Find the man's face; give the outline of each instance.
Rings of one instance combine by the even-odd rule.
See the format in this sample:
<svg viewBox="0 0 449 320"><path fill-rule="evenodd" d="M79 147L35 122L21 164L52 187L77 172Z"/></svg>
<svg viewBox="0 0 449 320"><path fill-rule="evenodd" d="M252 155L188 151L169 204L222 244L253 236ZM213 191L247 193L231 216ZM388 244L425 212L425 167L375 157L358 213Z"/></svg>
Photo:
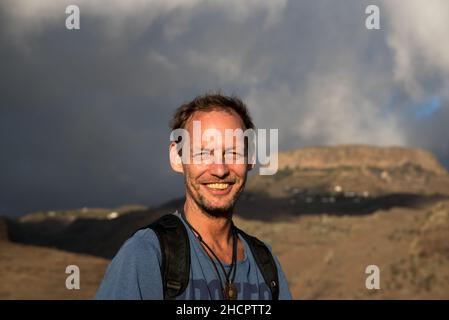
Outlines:
<svg viewBox="0 0 449 320"><path fill-rule="evenodd" d="M192 161L188 164L183 164L183 168L187 192L186 196L191 198L202 209L213 216L225 215L232 209L240 193L243 190L246 180L248 168L247 162L238 164L233 161L226 163L225 158L243 156L236 146L237 142L234 137L232 149L225 145L225 130L245 129L244 125L240 117L236 114L223 111L210 111L208 112L196 112L188 122L186 128L190 135L191 139L190 158ZM201 141L201 150L192 147L194 134L193 131L193 121L200 121L202 135L207 129L217 130L223 138L221 143L221 147L211 148L210 141ZM192 159L199 156L198 152L201 152L203 156L211 152L214 154L210 162L195 164ZM221 163L215 160L218 152L222 154Z"/></svg>

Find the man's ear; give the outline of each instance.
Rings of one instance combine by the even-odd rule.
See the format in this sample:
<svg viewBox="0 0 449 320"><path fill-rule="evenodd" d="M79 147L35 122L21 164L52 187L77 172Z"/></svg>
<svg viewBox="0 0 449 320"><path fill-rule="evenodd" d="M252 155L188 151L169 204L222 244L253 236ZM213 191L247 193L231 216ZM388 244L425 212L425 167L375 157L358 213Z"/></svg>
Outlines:
<svg viewBox="0 0 449 320"><path fill-rule="evenodd" d="M180 173L184 173L183 167L182 160L181 156L178 154L177 145L175 142L171 142L169 146L169 155L171 168L176 172Z"/></svg>

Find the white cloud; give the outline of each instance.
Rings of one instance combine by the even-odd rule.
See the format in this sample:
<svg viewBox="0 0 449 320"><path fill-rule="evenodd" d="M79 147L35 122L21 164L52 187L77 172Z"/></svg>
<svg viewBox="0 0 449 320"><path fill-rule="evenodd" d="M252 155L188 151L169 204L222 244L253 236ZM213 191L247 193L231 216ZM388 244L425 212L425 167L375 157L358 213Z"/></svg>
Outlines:
<svg viewBox="0 0 449 320"><path fill-rule="evenodd" d="M323 74L311 74L305 85L294 88L290 90L285 85L269 91L263 90L251 93L249 97L250 104L254 107L255 116L266 124L270 123L281 131L291 129L290 134L281 142L284 147L329 144L360 143L379 145L404 145L406 141L397 114L385 114L383 110L384 106L377 104L383 99L373 100L364 94L367 88L362 88L363 81L349 71Z"/></svg>
<svg viewBox="0 0 449 320"><path fill-rule="evenodd" d="M394 78L407 92L410 96L417 100L434 93L428 91L438 91L435 93L445 95L449 98L449 54L449 2L445 0L430 0L422 1L418 0L402 1L395 0L393 1L385 1L384 5L386 14L388 18L388 35L387 40L394 53L395 64L394 71ZM430 87L426 83L436 77L444 82L441 86L436 86L434 81ZM438 92L442 87L444 91Z"/></svg>
<svg viewBox="0 0 449 320"><path fill-rule="evenodd" d="M364 94L365 90L361 88L362 80L347 72L342 74L320 75L311 77L307 86L305 100L308 110L304 117L299 120L297 132L311 141L320 141L327 144L356 143L399 145L405 142L394 114L389 114L386 118L382 113L383 106L377 104Z"/></svg>

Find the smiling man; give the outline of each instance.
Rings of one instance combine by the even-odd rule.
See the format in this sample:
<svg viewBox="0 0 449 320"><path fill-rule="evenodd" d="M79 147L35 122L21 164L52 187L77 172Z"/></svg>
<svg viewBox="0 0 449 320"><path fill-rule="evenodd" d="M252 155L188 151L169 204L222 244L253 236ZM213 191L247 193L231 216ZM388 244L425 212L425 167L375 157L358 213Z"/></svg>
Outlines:
<svg viewBox="0 0 449 320"><path fill-rule="evenodd" d="M292 299L286 279L278 260L267 244L237 228L233 222L234 206L245 185L248 171L253 167L249 151L249 142L236 135L230 140L225 138L230 131L235 132L255 129L245 104L239 98L215 94L207 94L196 98L178 108L171 123L172 132L183 132L169 145L169 156L172 169L184 176L186 195L184 207L172 214L164 216L147 227L140 229L125 243L111 262L96 296L97 299L235 299L265 300L270 299ZM202 139L210 135L214 139Z"/></svg>

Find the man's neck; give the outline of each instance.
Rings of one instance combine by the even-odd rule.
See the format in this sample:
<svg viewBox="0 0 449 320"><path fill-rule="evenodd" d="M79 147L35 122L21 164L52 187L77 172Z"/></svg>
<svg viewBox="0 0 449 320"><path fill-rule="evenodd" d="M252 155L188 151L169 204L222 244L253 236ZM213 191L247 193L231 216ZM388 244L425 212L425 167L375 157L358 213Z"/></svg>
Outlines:
<svg viewBox="0 0 449 320"><path fill-rule="evenodd" d="M187 197L184 207L184 213L187 220L192 227L200 234L202 238L207 244L220 250L225 250L232 246L232 234L231 230L232 222L232 211L225 215L221 216L213 216L204 211L191 199Z"/></svg>

